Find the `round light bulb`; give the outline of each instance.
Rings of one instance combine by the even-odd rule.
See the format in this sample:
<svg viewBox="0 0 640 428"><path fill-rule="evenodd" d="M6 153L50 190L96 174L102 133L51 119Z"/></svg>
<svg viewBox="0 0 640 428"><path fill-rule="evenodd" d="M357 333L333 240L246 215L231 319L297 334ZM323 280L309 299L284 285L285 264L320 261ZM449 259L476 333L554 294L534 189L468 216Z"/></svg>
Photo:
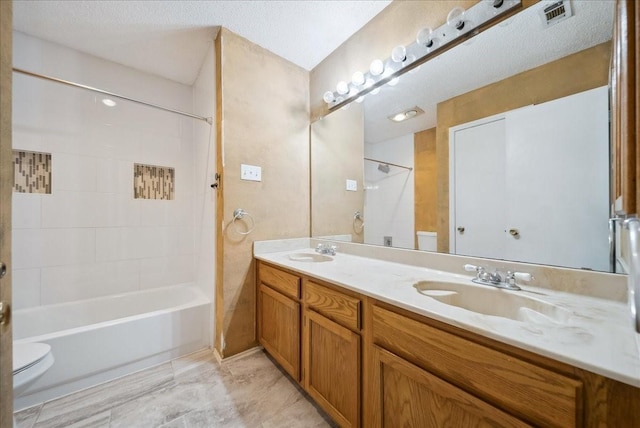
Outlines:
<svg viewBox="0 0 640 428"><path fill-rule="evenodd" d="M404 120L406 116L405 117L405 113L399 113L395 115L394 115L392 119L392 120L396 122L400 122Z"/></svg>
<svg viewBox="0 0 640 428"><path fill-rule="evenodd" d="M388 82L389 87L390 86L394 86L397 85L400 79L401 78L397 77L393 79Z"/></svg>
<svg viewBox="0 0 640 428"><path fill-rule="evenodd" d="M348 94L348 98L350 98L358 94L359 93L358 89L352 87L349 92Z"/></svg>
<svg viewBox="0 0 640 428"><path fill-rule="evenodd" d="M336 87L338 94L343 95L348 93L349 92L349 88L347 83L343 81L339 81L341 82L338 82Z"/></svg>
<svg viewBox="0 0 640 428"><path fill-rule="evenodd" d="M380 87L373 89L370 93L370 94L375 95L379 93L380 91Z"/></svg>
<svg viewBox="0 0 640 428"><path fill-rule="evenodd" d="M403 62L406 58L406 50L404 46L400 45L393 48L391 55L391 59L395 62L399 63Z"/></svg>
<svg viewBox="0 0 640 428"><path fill-rule="evenodd" d="M456 7L451 10L447 16L447 23L452 29L462 30L464 27L465 21L464 23L465 10L460 7Z"/></svg>
<svg viewBox="0 0 640 428"><path fill-rule="evenodd" d="M360 86L364 84L365 82L364 74L362 72L358 71L356 71L352 76L352 83L357 86Z"/></svg>
<svg viewBox="0 0 640 428"><path fill-rule="evenodd" d="M405 120L408 119L415 117L417 115L417 111L415 110L407 110L409 111L405 112Z"/></svg>
<svg viewBox="0 0 640 428"><path fill-rule="evenodd" d="M384 68L384 64L381 60L377 59L373 61L372 62L370 66L370 71L371 75L376 76L380 75L384 72L385 66Z"/></svg>
<svg viewBox="0 0 640 428"><path fill-rule="evenodd" d="M323 100L328 104L333 102L336 100L332 91L326 91L323 96Z"/></svg>
<svg viewBox="0 0 640 428"><path fill-rule="evenodd" d="M364 100L364 96L360 96L362 97L358 97L355 101L357 103L362 103Z"/></svg>
<svg viewBox="0 0 640 428"><path fill-rule="evenodd" d="M364 86L365 89L367 89L372 86L375 82L372 78L368 78L365 83Z"/></svg>
<svg viewBox="0 0 640 428"><path fill-rule="evenodd" d="M420 45L429 48L433 46L433 37L432 35L433 31L431 28L427 27L421 30L417 33L416 42Z"/></svg>

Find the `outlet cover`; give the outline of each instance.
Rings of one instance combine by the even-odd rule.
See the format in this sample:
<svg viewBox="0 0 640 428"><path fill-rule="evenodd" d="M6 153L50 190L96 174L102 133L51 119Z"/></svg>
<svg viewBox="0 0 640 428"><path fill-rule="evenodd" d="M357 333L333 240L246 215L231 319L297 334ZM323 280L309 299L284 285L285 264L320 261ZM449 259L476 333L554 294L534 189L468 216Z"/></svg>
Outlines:
<svg viewBox="0 0 640 428"><path fill-rule="evenodd" d="M349 191L357 191L357 181L355 180L346 179L346 190Z"/></svg>
<svg viewBox="0 0 640 428"><path fill-rule="evenodd" d="M241 164L241 179L251 181L261 181L261 167L257 166Z"/></svg>

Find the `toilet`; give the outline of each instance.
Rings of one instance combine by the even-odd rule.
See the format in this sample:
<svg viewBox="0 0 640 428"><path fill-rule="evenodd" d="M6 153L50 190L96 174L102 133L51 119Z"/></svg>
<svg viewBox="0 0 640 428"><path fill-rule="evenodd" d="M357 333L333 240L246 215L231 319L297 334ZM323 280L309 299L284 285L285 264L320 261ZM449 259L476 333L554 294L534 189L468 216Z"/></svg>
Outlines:
<svg viewBox="0 0 640 428"><path fill-rule="evenodd" d="M54 364L54 358L51 352L51 346L43 343L19 343L13 342L13 386L14 398L23 394L33 382L34 382L48 370ZM17 426L14 418L14 427Z"/></svg>
<svg viewBox="0 0 640 428"><path fill-rule="evenodd" d="M437 232L421 231L417 231L418 249L426 251L437 251Z"/></svg>

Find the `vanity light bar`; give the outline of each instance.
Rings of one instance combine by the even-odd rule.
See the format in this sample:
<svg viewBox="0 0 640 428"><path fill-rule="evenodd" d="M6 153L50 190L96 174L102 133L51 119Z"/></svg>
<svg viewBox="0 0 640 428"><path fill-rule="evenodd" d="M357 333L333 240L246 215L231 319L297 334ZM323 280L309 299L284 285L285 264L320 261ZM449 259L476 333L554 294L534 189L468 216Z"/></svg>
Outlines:
<svg viewBox="0 0 640 428"><path fill-rule="evenodd" d="M374 94L378 92L382 86L388 83L392 86L396 84L401 75L418 67L430 59L446 51L452 47L478 34L489 24L522 7L522 0L483 0L465 11L461 8L455 8L450 12L446 23L431 32L426 28L419 31L416 40L408 46L396 46L393 50L391 56L384 61L378 60L373 61L368 71L354 73L351 82L341 81L336 85L336 89L325 92L323 98L331 111L344 107L353 101L362 102L364 96L370 93Z"/></svg>

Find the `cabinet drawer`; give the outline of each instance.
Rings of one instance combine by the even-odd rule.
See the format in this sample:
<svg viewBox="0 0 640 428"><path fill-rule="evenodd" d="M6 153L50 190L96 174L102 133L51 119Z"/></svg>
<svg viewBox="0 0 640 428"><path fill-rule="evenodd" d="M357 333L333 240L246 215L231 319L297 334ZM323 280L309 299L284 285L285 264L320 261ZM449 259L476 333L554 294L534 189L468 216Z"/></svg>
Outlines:
<svg viewBox="0 0 640 428"><path fill-rule="evenodd" d="M463 338L374 305L373 310L373 342L445 380L514 415L535 425L551 427L573 427L582 425L582 382L575 380Z"/></svg>
<svg viewBox="0 0 640 428"><path fill-rule="evenodd" d="M260 281L268 285L272 288L279 291L284 294L296 299L300 299L300 278L297 276L262 263L258 263L258 277Z"/></svg>
<svg viewBox="0 0 640 428"><path fill-rule="evenodd" d="M361 303L360 299L346 295L340 292L320 285L310 281L305 282L304 297L304 303L317 312L348 328L355 330L360 330L360 309Z"/></svg>

